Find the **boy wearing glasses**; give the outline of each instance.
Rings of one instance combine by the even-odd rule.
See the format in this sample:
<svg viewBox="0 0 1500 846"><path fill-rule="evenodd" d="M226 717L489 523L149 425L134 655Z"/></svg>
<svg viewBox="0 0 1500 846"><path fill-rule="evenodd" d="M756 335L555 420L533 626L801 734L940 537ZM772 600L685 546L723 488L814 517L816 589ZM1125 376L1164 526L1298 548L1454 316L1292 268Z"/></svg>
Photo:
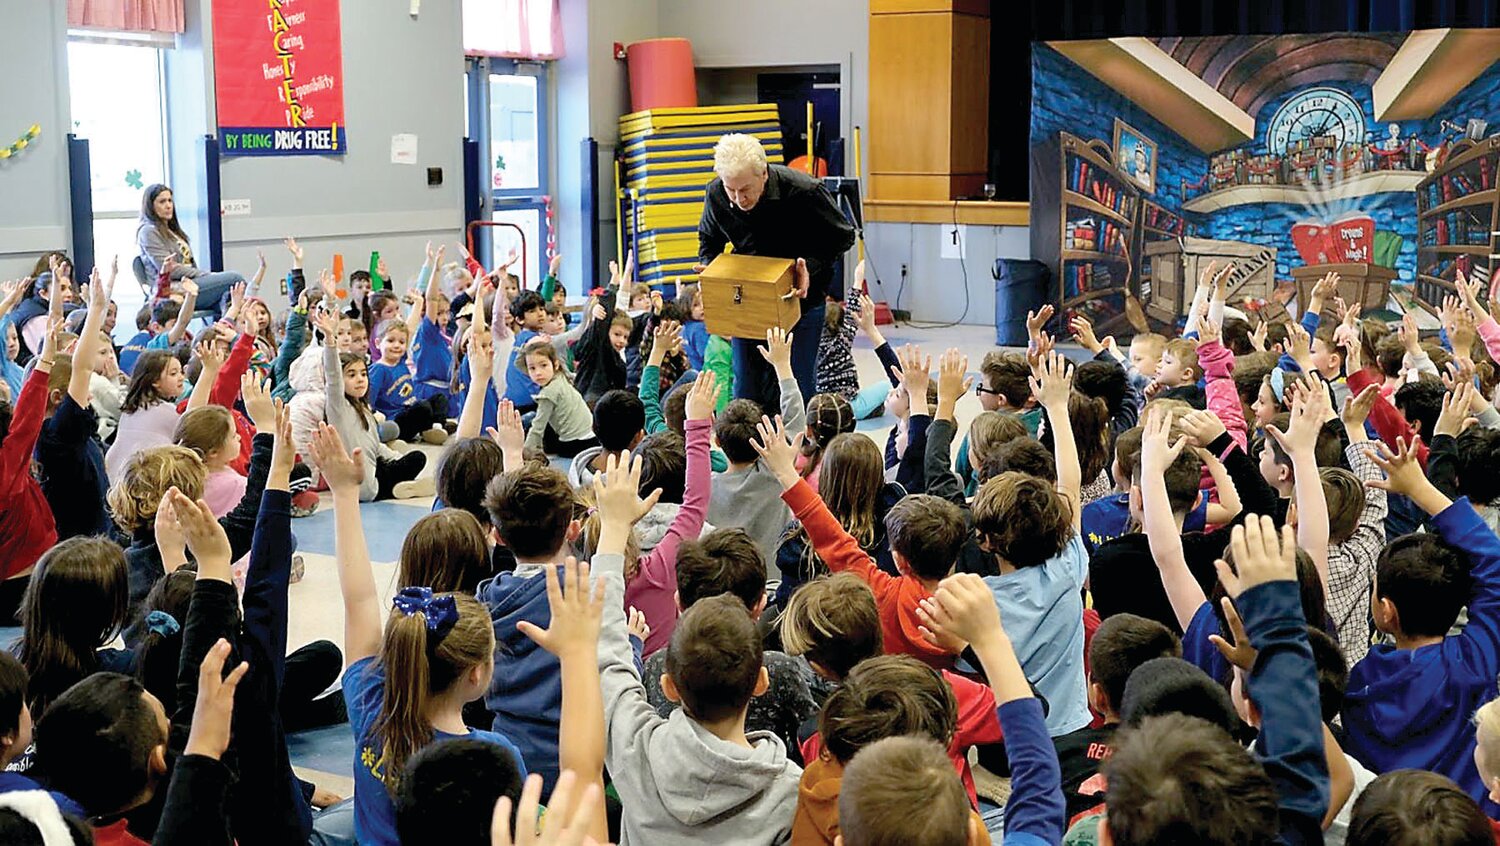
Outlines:
<svg viewBox="0 0 1500 846"><path fill-rule="evenodd" d="M1030 437L1036 438L1043 412L1032 394L1028 379L1031 375L1030 366L1025 356L1019 353L996 350L985 355L980 367L980 376L974 390L984 410L1014 413L1021 419ZM974 473L969 460L969 438L966 433L954 465L967 495L973 496L976 487Z"/></svg>

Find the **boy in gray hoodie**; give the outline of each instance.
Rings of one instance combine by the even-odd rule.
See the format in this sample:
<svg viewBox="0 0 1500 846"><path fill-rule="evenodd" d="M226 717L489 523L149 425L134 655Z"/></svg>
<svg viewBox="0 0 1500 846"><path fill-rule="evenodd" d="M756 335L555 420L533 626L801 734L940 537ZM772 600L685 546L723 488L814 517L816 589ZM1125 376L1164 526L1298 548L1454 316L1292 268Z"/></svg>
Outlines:
<svg viewBox="0 0 1500 846"><path fill-rule="evenodd" d="M624 809L620 844L780 844L789 842L802 768L789 760L782 742L771 732L746 732L744 726L750 699L766 692L769 683L757 629L739 599L726 594L698 601L679 619L667 652L663 692L684 707L663 719L647 700L624 624L624 551L631 527L655 503L655 494L642 501L638 493L640 459L627 468L611 458L603 482L595 481L602 530L591 568L605 585L598 657L606 733L605 760Z"/></svg>

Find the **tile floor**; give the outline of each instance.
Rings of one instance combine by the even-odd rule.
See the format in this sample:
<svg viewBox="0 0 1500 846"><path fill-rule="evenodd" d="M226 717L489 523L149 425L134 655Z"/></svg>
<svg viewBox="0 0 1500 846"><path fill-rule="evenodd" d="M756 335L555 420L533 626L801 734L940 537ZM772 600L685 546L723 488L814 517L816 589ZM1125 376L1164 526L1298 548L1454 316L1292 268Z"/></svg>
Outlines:
<svg viewBox="0 0 1500 846"><path fill-rule="evenodd" d="M294 521L293 528L306 565L304 580L291 587L289 645L294 648L320 638L342 644L343 613L334 559L333 516L325 494L325 501L316 515ZM363 525L378 582L387 601L395 589L395 564L406 530L431 508L431 498L370 503L362 506ZM298 734L290 739L292 758L304 777L345 796L351 795L353 742L346 725ZM903 326L886 328L885 336L892 345L917 344L934 357L949 347L955 347L968 356L971 371L976 371L984 354L994 348L992 327L959 326L934 329ZM870 343L862 336L855 341L855 360L862 384L868 385L884 378ZM876 418L859 423L857 428L883 445L891 424L890 418ZM958 404L957 415L961 431L981 408L972 393ZM417 447L429 455L428 474L441 448L424 445Z"/></svg>

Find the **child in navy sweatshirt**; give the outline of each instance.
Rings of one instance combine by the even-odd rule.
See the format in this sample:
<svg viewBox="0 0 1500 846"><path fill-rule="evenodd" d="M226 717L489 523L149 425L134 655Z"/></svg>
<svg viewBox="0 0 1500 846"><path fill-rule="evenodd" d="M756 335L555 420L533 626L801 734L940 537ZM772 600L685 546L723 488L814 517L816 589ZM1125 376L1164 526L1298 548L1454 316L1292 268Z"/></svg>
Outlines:
<svg viewBox="0 0 1500 846"><path fill-rule="evenodd" d="M1374 458L1388 479L1374 484L1390 493L1405 495L1430 516L1435 533L1406 535L1388 544L1377 561L1372 615L1376 628L1391 635L1395 644L1377 644L1352 668L1343 713L1348 752L1376 773L1403 768L1427 769L1455 780L1494 819L1500 807L1492 801L1475 767L1476 730L1471 718L1478 707L1496 696L1495 678L1500 674L1500 541L1465 498L1450 502L1422 473L1415 447L1401 442L1394 453L1382 443ZM1446 636L1465 605L1469 620L1459 635Z"/></svg>
<svg viewBox="0 0 1500 846"><path fill-rule="evenodd" d="M577 536L581 522L574 517L574 492L563 472L544 466L529 464L497 476L489 483L484 500L497 541L515 554L516 567L480 584L476 595L489 611L495 632L495 671L484 703L494 716L493 729L513 740L533 773L541 775L549 794L557 778L562 691L559 660L518 630L517 622L526 621L539 628L549 627L551 619L544 576L545 566L563 561L565 546Z"/></svg>

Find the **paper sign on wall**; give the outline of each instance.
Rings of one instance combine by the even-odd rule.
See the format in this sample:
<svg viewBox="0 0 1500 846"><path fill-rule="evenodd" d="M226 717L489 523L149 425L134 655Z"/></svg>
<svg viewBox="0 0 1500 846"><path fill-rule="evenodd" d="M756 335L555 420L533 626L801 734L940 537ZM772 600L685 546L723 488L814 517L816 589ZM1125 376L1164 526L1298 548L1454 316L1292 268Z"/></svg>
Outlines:
<svg viewBox="0 0 1500 846"><path fill-rule="evenodd" d="M414 134L396 134L391 136L391 145L390 160L392 164L413 165L417 164L418 142L418 136Z"/></svg>
<svg viewBox="0 0 1500 846"><path fill-rule="evenodd" d="M340 0L213 0L214 68L220 150L226 156L265 155L341 155L348 150L344 114Z"/></svg>

